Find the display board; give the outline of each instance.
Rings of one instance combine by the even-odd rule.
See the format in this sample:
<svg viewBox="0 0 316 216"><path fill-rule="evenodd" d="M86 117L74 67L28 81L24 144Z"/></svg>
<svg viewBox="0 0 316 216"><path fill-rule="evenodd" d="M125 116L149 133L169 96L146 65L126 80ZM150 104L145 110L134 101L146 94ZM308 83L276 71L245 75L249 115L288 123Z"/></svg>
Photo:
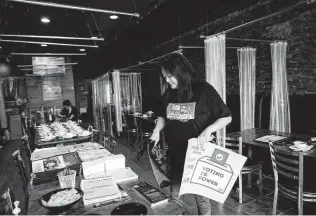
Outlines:
<svg viewBox="0 0 316 216"><path fill-rule="evenodd" d="M58 73L65 74L65 58L63 57L32 57L33 73L33 74L38 75L47 75L54 74Z"/></svg>

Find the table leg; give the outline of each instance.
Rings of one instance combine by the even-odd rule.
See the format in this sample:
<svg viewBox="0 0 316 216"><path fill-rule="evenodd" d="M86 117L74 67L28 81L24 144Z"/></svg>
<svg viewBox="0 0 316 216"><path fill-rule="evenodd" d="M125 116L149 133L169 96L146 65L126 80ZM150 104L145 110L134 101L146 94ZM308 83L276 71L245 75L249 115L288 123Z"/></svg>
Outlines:
<svg viewBox="0 0 316 216"><path fill-rule="evenodd" d="M248 187L251 188L252 186L252 173L249 173L248 176ZM250 146L248 149L248 158L251 159L252 159L252 149Z"/></svg>

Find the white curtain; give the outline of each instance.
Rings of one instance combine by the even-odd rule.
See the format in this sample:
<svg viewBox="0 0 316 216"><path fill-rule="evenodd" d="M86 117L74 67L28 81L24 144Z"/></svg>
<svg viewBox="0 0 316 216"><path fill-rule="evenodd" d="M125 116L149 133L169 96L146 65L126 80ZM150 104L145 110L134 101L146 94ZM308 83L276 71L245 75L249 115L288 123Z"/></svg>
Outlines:
<svg viewBox="0 0 316 216"><path fill-rule="evenodd" d="M7 118L5 108L5 104L3 92L3 88L2 83L3 85L3 80L0 76L0 127L5 128L8 126L7 122Z"/></svg>
<svg viewBox="0 0 316 216"><path fill-rule="evenodd" d="M121 73L121 81L120 86L121 84L122 102L122 107L124 112L131 113L139 112L142 113L142 91L141 78L141 74L139 73Z"/></svg>
<svg viewBox="0 0 316 216"><path fill-rule="evenodd" d="M290 111L289 102L289 98L287 78L286 61L287 46L287 42L275 42L271 44L272 70L272 87L271 98L270 121L270 130L290 133L291 131Z"/></svg>
<svg viewBox="0 0 316 216"><path fill-rule="evenodd" d="M239 71L240 91L240 98L241 130L245 130L250 129L255 127L255 96L256 90L255 86L256 68L256 49L249 47L244 47L246 48L241 48L237 50L238 60Z"/></svg>
<svg viewBox="0 0 316 216"><path fill-rule="evenodd" d="M122 132L122 109L121 92L120 77L120 73L119 71L115 71L112 73L113 87L114 92L113 97L113 103L115 107L115 112L116 128L118 133L121 132Z"/></svg>
<svg viewBox="0 0 316 216"><path fill-rule="evenodd" d="M221 97L226 104L226 42L226 38L225 34L216 35L205 39L205 55L206 77L206 81L212 85L217 91ZM218 145L225 147L226 128L217 131Z"/></svg>

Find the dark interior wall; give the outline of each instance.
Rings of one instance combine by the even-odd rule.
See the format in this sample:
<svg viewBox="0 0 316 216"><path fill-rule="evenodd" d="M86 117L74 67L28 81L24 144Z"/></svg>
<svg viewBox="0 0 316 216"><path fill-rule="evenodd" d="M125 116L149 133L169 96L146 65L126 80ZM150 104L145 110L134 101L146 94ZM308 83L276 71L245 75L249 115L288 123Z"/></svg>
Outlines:
<svg viewBox="0 0 316 216"><path fill-rule="evenodd" d="M312 5L306 4L291 11L249 26L240 29L227 34L226 38L243 38L273 40L284 40L288 42L287 63L288 84L289 86L291 110L292 132L309 134L315 126L314 121L316 119L313 102L316 98L316 39L316 8ZM202 34L207 35L214 34L252 20L259 18L295 4L300 1L262 1L244 10L233 13L212 22L202 28L193 30L169 41L156 46L153 50L150 50L151 55L158 56L172 51L178 49L179 45L188 46L203 46L203 40L198 37ZM256 127L259 127L259 102L263 95L261 126L263 128L269 128L270 108L271 76L272 75L270 43L237 41L227 40L226 45L232 47L236 47L251 46L257 48L256 67L256 89L257 93L256 102ZM228 127L228 131L235 131L240 130L239 77L237 55L237 51L233 49L227 49L226 69L227 77L227 103L234 115L232 124ZM184 49L183 53L191 62L195 68L199 77L205 79L204 49Z"/></svg>

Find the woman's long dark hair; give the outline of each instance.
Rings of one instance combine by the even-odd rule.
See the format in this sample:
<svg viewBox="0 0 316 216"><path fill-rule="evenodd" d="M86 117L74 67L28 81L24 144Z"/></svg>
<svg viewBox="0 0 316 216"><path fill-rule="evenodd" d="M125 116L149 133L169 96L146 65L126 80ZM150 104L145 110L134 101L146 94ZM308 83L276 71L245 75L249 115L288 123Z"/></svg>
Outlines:
<svg viewBox="0 0 316 216"><path fill-rule="evenodd" d="M193 97L191 81L192 83L192 78L195 72L191 64L188 59L185 58L182 54L178 53L174 53L163 59L160 63L162 69L163 69L177 79L178 83L177 94L178 102L187 102ZM166 100L168 101L170 97L171 96L167 94L170 93L170 85L167 90Z"/></svg>

